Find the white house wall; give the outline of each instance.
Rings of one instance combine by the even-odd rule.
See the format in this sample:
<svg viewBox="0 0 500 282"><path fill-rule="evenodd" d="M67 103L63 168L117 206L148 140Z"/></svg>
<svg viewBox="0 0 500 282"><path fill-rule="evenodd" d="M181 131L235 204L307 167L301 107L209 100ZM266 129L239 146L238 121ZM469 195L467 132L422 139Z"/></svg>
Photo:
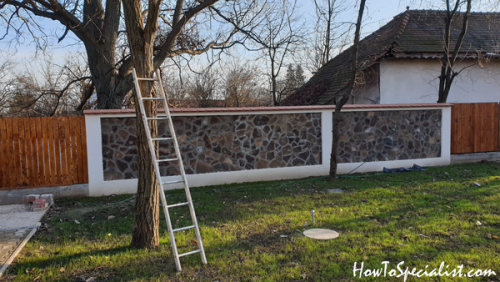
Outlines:
<svg viewBox="0 0 500 282"><path fill-rule="evenodd" d="M438 90L440 70L440 64L438 60L428 59L417 59L405 60L400 59L396 60L383 60L380 64L380 104L432 103L436 103L438 96ZM472 66L476 61L470 60L466 61L457 63L456 68L458 71L464 67L471 66L462 71L455 79L451 89L447 102L450 103L465 103L500 102L500 60L494 60L488 63L484 63L482 67L476 65Z"/></svg>
<svg viewBox="0 0 500 282"><path fill-rule="evenodd" d="M379 67L379 63L374 65L363 72L362 82L356 87L352 96L349 102L351 104L379 104L380 99L379 78L380 74Z"/></svg>
<svg viewBox="0 0 500 282"><path fill-rule="evenodd" d="M380 96L379 89L379 85L378 83L376 84L368 85L361 89L353 93L353 95L349 102L352 104L379 104Z"/></svg>

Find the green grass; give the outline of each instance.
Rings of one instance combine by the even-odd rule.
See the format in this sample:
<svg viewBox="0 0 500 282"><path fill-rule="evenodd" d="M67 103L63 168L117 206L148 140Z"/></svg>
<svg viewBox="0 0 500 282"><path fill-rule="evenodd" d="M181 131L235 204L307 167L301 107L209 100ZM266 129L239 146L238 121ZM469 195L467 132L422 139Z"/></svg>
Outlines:
<svg viewBox="0 0 500 282"><path fill-rule="evenodd" d="M176 273L166 226L162 217L160 233L161 247L150 250L129 248L134 220L133 200L115 205L105 204L128 199L131 195L58 201L61 210L52 213L44 219L49 225L49 232L40 232L30 240L6 275L15 281L67 281L77 281L82 278L96 277L98 281L350 281L403 281L403 277L353 278L353 264L364 262L365 268L379 269L382 261L390 261L389 268L395 268L397 263L404 261L407 268L437 268L443 260L452 268L463 264L464 273L471 269L492 269L498 275L487 278L465 278L471 281L500 281L500 241L488 238L488 234L500 237L500 167L498 163L480 163L431 168L427 171L396 174L366 175L329 182L322 178L291 181L261 182L199 188L192 189L193 196L209 265L202 265L199 254L181 258L183 273ZM316 241L303 236L304 224L310 224L312 209L316 211L316 227L333 229L341 233L339 238L327 241ZM193 231L178 234L177 241L181 253L194 249ZM173 215L177 227L190 224L187 208L178 208ZM410 278L406 281L448 281L465 280L457 278ZM166 193L169 203L183 201L179 190ZM326 189L341 188L347 192L341 194L329 194ZM477 181L481 187L473 185Z"/></svg>

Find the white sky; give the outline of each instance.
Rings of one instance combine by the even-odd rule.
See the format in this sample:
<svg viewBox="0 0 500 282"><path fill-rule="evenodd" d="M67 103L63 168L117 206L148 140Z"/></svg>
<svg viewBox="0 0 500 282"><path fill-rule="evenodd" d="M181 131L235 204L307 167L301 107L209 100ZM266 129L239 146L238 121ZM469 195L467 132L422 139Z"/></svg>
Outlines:
<svg viewBox="0 0 500 282"><path fill-rule="evenodd" d="M420 9L439 8L443 2L442 0L368 0L367 3L365 18L362 32L364 37L385 24L398 14L405 11L408 4L411 9ZM54 35L54 39L48 45L47 50L52 54L55 63L64 64L63 58L69 52L84 50L83 46L69 33L65 40L58 44L55 36L60 36L64 30L58 22L41 18L37 18L41 26L44 26L44 33ZM29 34L25 31L24 37L17 42L8 44L9 40L13 38L9 36L0 42L0 61L6 58L10 58L19 68L34 60L36 48ZM301 8L299 11L301 17L310 18L314 15L314 11L313 0L297 0ZM356 0L349 0L350 8L342 16L345 21L353 22L356 21L358 5ZM243 56L248 56L247 52L239 52ZM310 20L311 26L314 24L314 20ZM492 1L490 0L480 0L483 1Z"/></svg>

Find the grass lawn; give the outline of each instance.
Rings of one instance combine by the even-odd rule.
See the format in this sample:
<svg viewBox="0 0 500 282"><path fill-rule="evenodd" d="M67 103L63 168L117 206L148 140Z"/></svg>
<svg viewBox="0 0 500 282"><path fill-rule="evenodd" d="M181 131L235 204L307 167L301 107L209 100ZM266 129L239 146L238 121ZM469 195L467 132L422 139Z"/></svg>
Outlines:
<svg viewBox="0 0 500 282"><path fill-rule="evenodd" d="M162 217L160 233L161 247L150 250L133 249L129 247L134 220L134 200L112 205L106 204L128 199L131 195L58 201L56 206L44 220L48 225L48 230L38 232L29 242L8 271L4 279L18 281L84 281L95 276L95 281L332 281L404 281L403 277L353 278L353 265L363 262L365 269L381 269L383 261L389 261L388 270L395 268L399 262L404 261L403 267L432 270L439 267L443 260L449 266L449 270L463 264L463 275L472 269L493 270L498 274L487 278L464 278L470 281L500 281L500 240L496 239L500 234L500 163L491 162L430 168L426 171L395 174L366 174L331 182L321 178L286 181L264 182L193 188L192 192L209 265L202 265L198 254L181 258L183 273L176 273L165 223ZM304 237L302 233L311 222L311 212L316 211L316 227L333 229L341 233L339 238L327 241L318 241ZM194 235L192 231L176 233L180 253L194 249ZM172 211L175 227L190 225L189 214L186 206ZM446 277L409 277L407 281L462 281L465 279ZM184 200L180 191L171 191L166 194L170 204ZM342 188L346 193L338 194L327 193L330 188Z"/></svg>

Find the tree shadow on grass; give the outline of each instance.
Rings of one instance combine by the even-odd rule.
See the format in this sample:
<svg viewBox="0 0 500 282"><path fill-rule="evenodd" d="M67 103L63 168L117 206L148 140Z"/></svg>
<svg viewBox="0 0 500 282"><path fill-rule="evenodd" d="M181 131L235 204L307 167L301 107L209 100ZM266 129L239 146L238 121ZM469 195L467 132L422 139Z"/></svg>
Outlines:
<svg viewBox="0 0 500 282"><path fill-rule="evenodd" d="M465 263L470 260L475 260L476 266L500 265L499 258L481 261L478 256L494 256L495 245L493 241L457 236L451 234L462 232L473 234L472 230L460 230L453 224L443 224L442 229L455 228L449 236L436 231L428 232L421 227L438 225L453 212L458 219L474 223L482 214L475 211L483 205L496 205L497 191L493 191L488 183L482 187L466 186L450 189L434 189L434 183L424 186L433 175L429 174L419 179L411 179L413 186L422 186L429 194L416 201L406 196L411 187L388 187L369 190L371 194L362 194L368 187L391 182L387 176L353 187L357 194L345 193L341 195L316 194L313 189L325 192L328 185L319 181L297 187L285 187L268 195L268 190L257 195L241 192L231 196L215 192L195 199L198 218L205 217L200 223L209 265L203 266L198 255L180 258L184 269L181 275L176 275L168 236L162 232L162 245L156 250L138 250L127 247L119 247L50 258L42 257L17 264L14 269L19 275L21 280L33 281L34 275L21 273L26 268L46 268L60 281L72 281L78 276L86 275L109 281L156 280L178 281L193 278L198 281L212 281L295 280L291 278L306 272L306 280L313 281L323 279L339 281L343 279L352 280L352 268L355 261L360 262L367 256L366 264L371 267L379 267L381 261L386 260L396 263L403 260L417 266L437 262L441 259L449 258L450 262ZM285 213L290 210L306 215L314 208L319 206L336 211L333 217L321 219L321 227L340 229L343 236L332 241L320 242L305 238L296 230L301 226L295 223L291 225L284 222L288 217ZM369 201L379 204L385 195L391 195L391 200L401 199L387 209L365 218L362 212L373 209ZM114 233L129 235L132 226L129 220L120 223L128 226ZM500 231L495 221L485 226L476 228ZM269 225L258 224L264 218L275 217ZM437 205L444 209L440 213L428 211ZM337 211L342 208L349 210L349 215L345 217ZM178 244L186 251L189 246L183 241ZM71 265L61 274L58 267ZM297 189L305 190L303 195L297 195ZM179 238L185 241L189 234L183 234ZM387 278L383 281L400 281L400 279ZM403 194L389 192L392 190L402 190ZM370 198L368 202L360 202L361 198ZM426 238L418 236L418 232L425 233ZM418 213L425 213L426 217L417 217ZM444 186L448 184L437 181L437 185ZM290 207L301 200L303 204ZM335 207L329 204L333 199ZM161 228L165 228L163 219ZM288 235L284 239L279 235ZM179 225L186 223L180 220ZM401 182L400 178L393 182Z"/></svg>

